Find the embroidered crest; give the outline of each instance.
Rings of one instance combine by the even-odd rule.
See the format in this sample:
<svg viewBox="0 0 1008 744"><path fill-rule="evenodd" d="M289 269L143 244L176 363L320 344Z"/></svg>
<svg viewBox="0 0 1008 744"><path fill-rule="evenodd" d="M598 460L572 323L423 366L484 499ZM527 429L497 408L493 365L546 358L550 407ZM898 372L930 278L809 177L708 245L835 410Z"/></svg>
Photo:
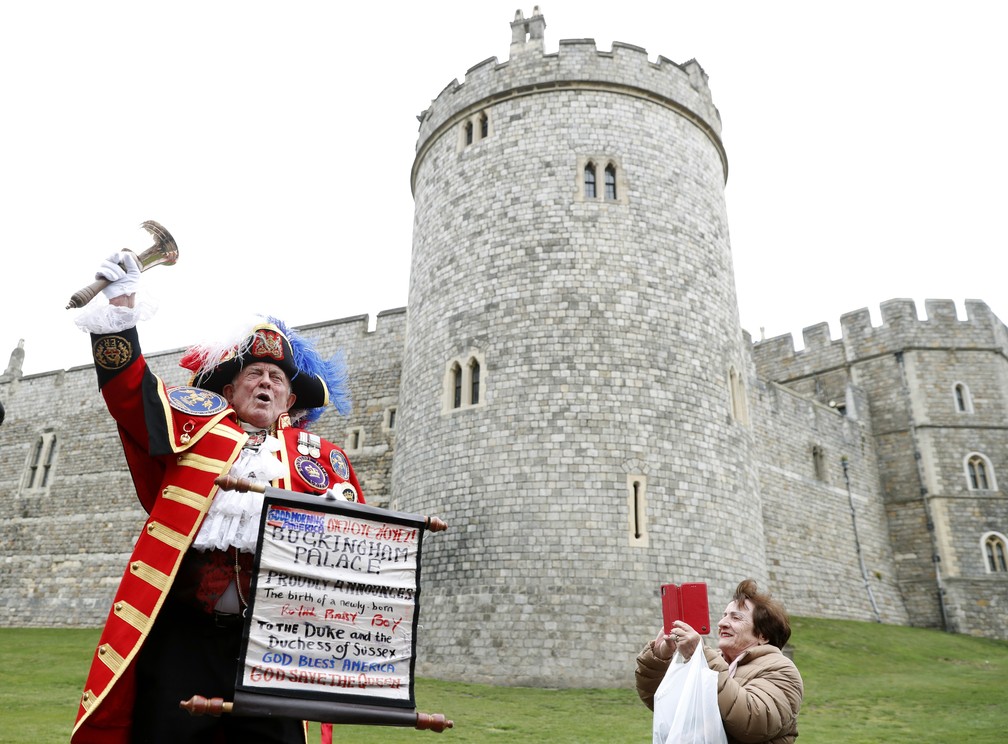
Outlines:
<svg viewBox="0 0 1008 744"><path fill-rule="evenodd" d="M357 492L353 485L348 482L344 483L338 484L334 490L338 491L347 500L353 502L359 501Z"/></svg>
<svg viewBox="0 0 1008 744"><path fill-rule="evenodd" d="M329 457L331 466L334 472L343 480L348 480L350 472L349 464L345 456L337 450L333 450Z"/></svg>
<svg viewBox="0 0 1008 744"><path fill-rule="evenodd" d="M279 360L284 360L284 353L283 338L280 333L267 329L259 329L255 334L250 351L253 356L258 358L269 357Z"/></svg>
<svg viewBox="0 0 1008 744"><path fill-rule="evenodd" d="M168 389L167 394L169 404L172 408L191 415L204 416L214 415L226 409L228 404L222 396L210 391L198 388L185 386Z"/></svg>
<svg viewBox="0 0 1008 744"><path fill-rule="evenodd" d="M107 370L114 370L124 368L133 359L133 348L131 342L120 336L104 336L96 341L93 346L93 356L96 364Z"/></svg>
<svg viewBox="0 0 1008 744"><path fill-rule="evenodd" d="M329 482L329 477L322 465L312 458L304 456L298 456L294 463L294 470L302 480L312 488L319 491L324 491L328 488Z"/></svg>
<svg viewBox="0 0 1008 744"><path fill-rule="evenodd" d="M250 449L258 452L259 447L265 442L267 434L266 430L263 429L249 433L249 438L243 446L243 449Z"/></svg>

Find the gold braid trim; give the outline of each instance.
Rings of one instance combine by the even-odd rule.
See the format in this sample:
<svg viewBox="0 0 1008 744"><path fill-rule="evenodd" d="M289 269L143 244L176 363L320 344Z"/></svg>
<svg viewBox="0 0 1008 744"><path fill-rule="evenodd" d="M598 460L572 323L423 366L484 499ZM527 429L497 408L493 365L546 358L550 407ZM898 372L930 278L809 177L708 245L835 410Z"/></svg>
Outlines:
<svg viewBox="0 0 1008 744"><path fill-rule="evenodd" d="M248 434L241 430L237 430L230 426L218 422L211 430L212 433L237 442L244 444L248 437Z"/></svg>
<svg viewBox="0 0 1008 744"><path fill-rule="evenodd" d="M88 689L83 692L81 699L81 705L84 709L84 710L89 712L93 708L97 701L98 697L92 690Z"/></svg>
<svg viewBox="0 0 1008 744"><path fill-rule="evenodd" d="M188 467L207 472L218 474L226 471L229 465L227 461L206 457L188 452L178 455L178 465L182 467Z"/></svg>
<svg viewBox="0 0 1008 744"><path fill-rule="evenodd" d="M180 551L185 551L188 547L190 543L189 537L170 528L163 524L156 522L149 522L146 528L147 533L161 542Z"/></svg>
<svg viewBox="0 0 1008 744"><path fill-rule="evenodd" d="M100 645L97 651L99 660L103 662L114 674L117 674L123 666L125 661L123 657L114 650L108 643Z"/></svg>
<svg viewBox="0 0 1008 744"><path fill-rule="evenodd" d="M162 490L162 496L166 499L177 502L190 507L202 513L205 510L209 497L197 492L171 485Z"/></svg>
<svg viewBox="0 0 1008 744"><path fill-rule="evenodd" d="M141 633L146 633L150 622L150 617L125 601L117 601L114 606L114 612L118 617Z"/></svg>
<svg viewBox="0 0 1008 744"><path fill-rule="evenodd" d="M157 569L141 561L133 561L130 565L130 571L135 575L155 588L162 592L166 591L170 583L170 577Z"/></svg>

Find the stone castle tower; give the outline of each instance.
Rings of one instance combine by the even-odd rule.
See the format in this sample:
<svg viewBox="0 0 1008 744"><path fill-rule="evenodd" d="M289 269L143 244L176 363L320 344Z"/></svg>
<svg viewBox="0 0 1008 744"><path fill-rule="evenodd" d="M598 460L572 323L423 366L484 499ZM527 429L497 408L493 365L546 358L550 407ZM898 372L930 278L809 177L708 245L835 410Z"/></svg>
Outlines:
<svg viewBox="0 0 1008 744"><path fill-rule="evenodd" d="M738 580L749 575L764 583L797 615L903 623L1008 639L1008 496L1008 328L980 301L967 301L963 320L949 301L928 301L924 321L909 300L883 302L880 327L862 309L841 317L843 338L831 340L826 323L806 328L801 352L788 335L753 344L739 326L723 192L727 162L706 77L698 63L651 62L643 49L619 43L602 53L591 40L561 41L556 54L543 51L544 18L515 17L508 61L486 60L446 87L423 113L412 174L416 208L409 306L380 313L373 331L362 315L300 327L324 352L346 351L355 405L349 420L327 415L313 428L348 451L370 504L444 517L450 530L425 539L417 673L424 676L504 684L600 687L631 684L634 655L660 624L659 583L706 580L715 619ZM100 625L143 517L91 366L24 376L20 345L0 380L0 500L6 516L0 527L0 601L7 625ZM170 384L184 384L178 351L147 351L148 363Z"/></svg>
<svg viewBox="0 0 1008 744"><path fill-rule="evenodd" d="M628 655L656 628L660 581L702 580L724 588L747 576L766 577L760 497L751 463L752 432L732 411L726 379L748 368L736 301L724 195L727 161L705 73L697 63L650 62L643 49L616 43L610 53L598 52L593 41L561 41L558 55L543 53L544 17L514 17L509 61L490 59L469 70L463 84L451 83L422 115L412 178L415 201L413 250L394 471L393 504L408 510L442 515L453 529L427 544L424 660L430 671L459 675L472 666L468 649L479 653L479 673L492 681L533 684L583 681L587 669L603 684L626 676ZM544 640L546 649L521 654L530 637ZM724 530L724 512L737 516L731 530ZM557 653L570 663L550 663Z"/></svg>

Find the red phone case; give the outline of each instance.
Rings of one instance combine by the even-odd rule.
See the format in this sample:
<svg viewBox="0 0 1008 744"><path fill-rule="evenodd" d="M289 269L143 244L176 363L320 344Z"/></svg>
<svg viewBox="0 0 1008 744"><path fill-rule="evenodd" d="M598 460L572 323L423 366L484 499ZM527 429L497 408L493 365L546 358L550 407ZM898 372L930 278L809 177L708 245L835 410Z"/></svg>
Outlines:
<svg viewBox="0 0 1008 744"><path fill-rule="evenodd" d="M674 621L681 620L689 625L701 635L708 635L711 629L707 595L707 587L705 583L694 582L679 585L673 584L661 584L661 592L664 626L665 634L670 633Z"/></svg>

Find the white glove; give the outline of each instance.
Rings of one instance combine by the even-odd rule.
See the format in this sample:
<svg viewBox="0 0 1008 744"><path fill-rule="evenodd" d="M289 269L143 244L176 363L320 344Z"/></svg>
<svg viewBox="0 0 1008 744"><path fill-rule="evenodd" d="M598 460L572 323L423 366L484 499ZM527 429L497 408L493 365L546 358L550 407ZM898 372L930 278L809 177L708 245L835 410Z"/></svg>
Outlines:
<svg viewBox="0 0 1008 744"><path fill-rule="evenodd" d="M102 262L95 275L95 279L106 279L111 283L101 290L108 299L116 297L135 293L139 283L140 273L139 263L132 251L120 251L110 256Z"/></svg>

